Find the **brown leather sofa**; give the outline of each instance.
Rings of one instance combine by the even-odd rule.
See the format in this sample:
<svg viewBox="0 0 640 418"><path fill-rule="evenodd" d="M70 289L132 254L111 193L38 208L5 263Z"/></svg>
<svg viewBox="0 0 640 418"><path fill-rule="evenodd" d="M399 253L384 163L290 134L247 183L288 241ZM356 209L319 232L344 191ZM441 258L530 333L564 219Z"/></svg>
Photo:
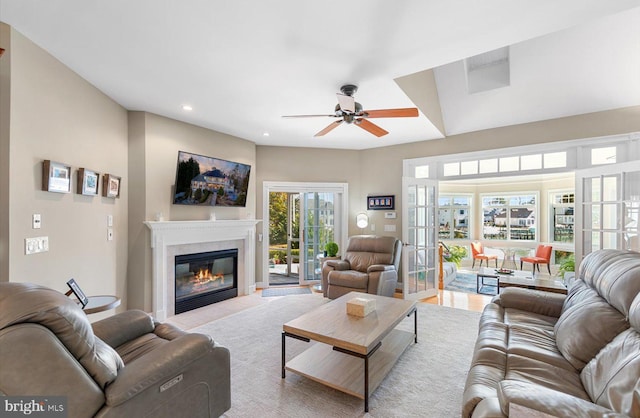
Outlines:
<svg viewBox="0 0 640 418"><path fill-rule="evenodd" d="M350 237L342 260L328 260L324 262L322 272L322 287L324 296L332 300L352 291L374 294L393 297L398 279L398 273L402 243L394 237L383 236L359 235Z"/></svg>
<svg viewBox="0 0 640 418"><path fill-rule="evenodd" d="M0 396L66 396L68 417L218 417L230 408L230 355L227 349L218 345L208 336L194 333L188 334L169 324L159 324L143 311L125 311L91 325L86 315L76 303L61 293L38 285L23 283L0 283Z"/></svg>
<svg viewBox="0 0 640 418"><path fill-rule="evenodd" d="M640 416L640 295L640 253L614 250L600 250L586 256L580 266L577 278L569 285L568 296L518 288L506 288L485 308L480 320L479 331L470 370L467 377L463 398L462 417L492 417L509 416L510 408L514 404L553 416L562 417Z"/></svg>

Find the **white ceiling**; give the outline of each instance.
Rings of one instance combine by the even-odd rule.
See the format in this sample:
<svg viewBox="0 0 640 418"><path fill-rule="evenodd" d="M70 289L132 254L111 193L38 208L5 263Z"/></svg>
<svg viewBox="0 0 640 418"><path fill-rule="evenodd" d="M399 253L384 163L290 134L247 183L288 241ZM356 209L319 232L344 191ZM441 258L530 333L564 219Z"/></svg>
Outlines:
<svg viewBox="0 0 640 418"><path fill-rule="evenodd" d="M361 149L440 138L441 134L427 117L373 120L391 134L378 138L355 126L342 125L320 139L312 136L334 119L282 119L283 114L332 114L339 86L348 82L359 85L356 98L366 110L416 106L394 80L434 67L446 135L629 106L640 104L640 0L542 0L526 3L509 0L478 1L372 0L302 2L298 0L248 1L180 0L0 0L0 20L14 27L127 109L148 111L267 145ZM466 77L461 59L510 45L510 86L472 95L466 94ZM183 103L194 107L189 114L181 109Z"/></svg>

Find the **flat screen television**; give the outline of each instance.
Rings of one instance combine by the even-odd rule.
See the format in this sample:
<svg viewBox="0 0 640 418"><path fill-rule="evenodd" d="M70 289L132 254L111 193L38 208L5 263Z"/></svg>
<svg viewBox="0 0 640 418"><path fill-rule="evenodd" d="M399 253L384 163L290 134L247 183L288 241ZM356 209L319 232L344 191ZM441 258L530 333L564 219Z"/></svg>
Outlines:
<svg viewBox="0 0 640 418"><path fill-rule="evenodd" d="M176 171L175 190L173 201L174 204L197 206L245 207L251 166L246 164L195 154L183 151L179 151Z"/></svg>

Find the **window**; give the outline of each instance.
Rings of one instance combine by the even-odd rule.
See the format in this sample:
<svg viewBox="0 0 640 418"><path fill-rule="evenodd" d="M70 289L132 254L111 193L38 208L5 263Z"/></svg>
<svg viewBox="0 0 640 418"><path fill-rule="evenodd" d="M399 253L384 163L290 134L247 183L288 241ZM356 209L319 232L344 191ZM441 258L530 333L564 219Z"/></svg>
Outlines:
<svg viewBox="0 0 640 418"><path fill-rule="evenodd" d="M414 174L415 178L429 178L429 165L422 165L415 167Z"/></svg>
<svg viewBox="0 0 640 418"><path fill-rule="evenodd" d="M594 165L611 164L616 163L617 151L617 147L614 146L612 147L593 148L591 151L591 164Z"/></svg>
<svg viewBox="0 0 640 418"><path fill-rule="evenodd" d="M483 239L490 240L503 240L536 241L537 200L537 193L528 193L513 195L503 194L481 195L483 215L483 228L482 233Z"/></svg>
<svg viewBox="0 0 640 418"><path fill-rule="evenodd" d="M575 196L573 192L555 192L550 194L551 209L549 219L550 219L551 237L553 242L570 243L574 243L574 220Z"/></svg>
<svg viewBox="0 0 640 418"><path fill-rule="evenodd" d="M439 240L460 239L469 239L470 224L469 226L470 219L471 197L466 195L448 195L444 194L439 196L438 202L439 208Z"/></svg>
<svg viewBox="0 0 640 418"><path fill-rule="evenodd" d="M567 152L556 152L554 153L545 153L543 158L544 164L544 169L551 168L563 168L567 166Z"/></svg>

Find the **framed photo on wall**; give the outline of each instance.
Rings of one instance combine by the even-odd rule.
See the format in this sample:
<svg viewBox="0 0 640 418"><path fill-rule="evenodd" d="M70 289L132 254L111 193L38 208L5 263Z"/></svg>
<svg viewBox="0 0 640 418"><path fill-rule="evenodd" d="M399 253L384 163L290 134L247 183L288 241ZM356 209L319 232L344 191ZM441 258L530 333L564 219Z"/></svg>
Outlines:
<svg viewBox="0 0 640 418"><path fill-rule="evenodd" d="M382 196L367 196L367 210L395 210L395 195L386 195Z"/></svg>
<svg viewBox="0 0 640 418"><path fill-rule="evenodd" d="M110 174L105 173L103 176L103 182L102 195L105 197L115 198L117 197L119 198L120 193L120 189L121 177Z"/></svg>
<svg viewBox="0 0 640 418"><path fill-rule="evenodd" d="M69 193L71 190L71 167L65 164L51 161L52 160L43 160L42 181L42 190L45 191L61 193Z"/></svg>
<svg viewBox="0 0 640 418"><path fill-rule="evenodd" d="M98 196L99 180L99 173L94 171L83 168L79 168L77 172L77 193L80 194L90 196Z"/></svg>

